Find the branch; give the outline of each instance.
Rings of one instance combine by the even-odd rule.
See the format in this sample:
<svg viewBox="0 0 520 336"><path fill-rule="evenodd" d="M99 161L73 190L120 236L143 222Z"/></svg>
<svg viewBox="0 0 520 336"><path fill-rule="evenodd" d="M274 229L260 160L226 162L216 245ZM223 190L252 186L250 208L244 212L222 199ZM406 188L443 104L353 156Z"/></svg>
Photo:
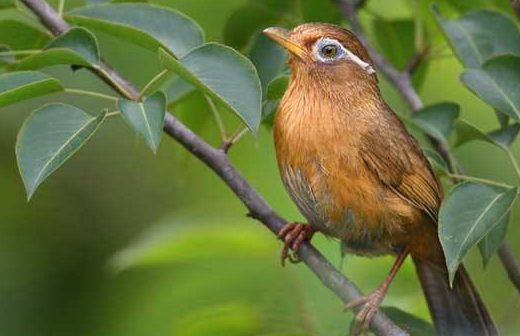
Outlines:
<svg viewBox="0 0 520 336"><path fill-rule="evenodd" d="M376 66L390 82L395 88L397 92L401 95L413 112L419 110L424 106L417 92L413 86L411 79L412 70L418 65L413 65L415 61L411 60L412 67L409 66L401 73L370 45L358 18L357 11L363 3L359 1L350 2L347 0L332 0L337 3L347 20L351 25L352 29L365 47ZM518 263L515 258L513 253L508 245L504 243L499 251L499 257L511 281L520 293L520 268ZM450 155L447 146L428 136L429 141L446 162L452 162L459 172L464 175L464 171L458 162ZM520 0L511 0L513 7L520 18Z"/></svg>
<svg viewBox="0 0 520 336"><path fill-rule="evenodd" d="M520 288L520 266L513 253L508 243L504 242L498 251L498 255L506 271L511 282L518 288Z"/></svg>
<svg viewBox="0 0 520 336"><path fill-rule="evenodd" d="M515 13L519 20L520 20L520 0L510 0L511 2L512 7Z"/></svg>
<svg viewBox="0 0 520 336"><path fill-rule="evenodd" d="M210 168L218 175L246 206L251 216L261 222L276 235L287 222L277 214L235 168L223 150L212 147L194 133L168 112L165 117L164 131ZM299 252L299 257L321 281L328 288L345 303L359 298L361 294L356 285L337 270L325 259L323 255L310 244L306 242L301 245ZM70 27L55 10L42 0L21 0L55 36L59 35L67 31ZM92 69L101 79L108 83L121 94L130 99L137 100L139 96L138 90L105 62L103 62L99 69ZM409 334L398 327L386 316L379 311L372 320L370 326L377 336L408 336ZM355 312L359 311L362 307L356 307Z"/></svg>
<svg viewBox="0 0 520 336"><path fill-rule="evenodd" d="M426 46L423 50L415 54L405 67L404 72L409 74L412 75L421 63L428 55L430 50L429 46Z"/></svg>

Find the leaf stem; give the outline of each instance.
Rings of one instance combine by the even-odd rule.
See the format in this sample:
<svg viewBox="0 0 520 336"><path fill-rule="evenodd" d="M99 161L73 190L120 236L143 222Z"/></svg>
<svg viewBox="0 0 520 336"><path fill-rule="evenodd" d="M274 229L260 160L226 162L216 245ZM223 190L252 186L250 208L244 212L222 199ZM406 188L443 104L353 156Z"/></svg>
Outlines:
<svg viewBox="0 0 520 336"><path fill-rule="evenodd" d="M412 6L415 17L414 23L415 37L414 41L415 49L416 52L420 52L425 49L424 42L424 29L422 20L420 15L419 14L419 0L413 0Z"/></svg>
<svg viewBox="0 0 520 336"><path fill-rule="evenodd" d="M107 112L106 115L106 117L110 117L120 115L120 113L117 109L116 111Z"/></svg>
<svg viewBox="0 0 520 336"><path fill-rule="evenodd" d="M167 75L169 71L166 69L164 69L151 79L145 86L141 91L139 95L138 100L141 100L143 97L152 86L161 80Z"/></svg>
<svg viewBox="0 0 520 336"><path fill-rule="evenodd" d="M139 94L133 85L129 85L114 69L109 66L106 62L102 61L102 65L93 67L93 71L98 73L102 79L116 90L123 96L130 100L136 101Z"/></svg>
<svg viewBox="0 0 520 336"><path fill-rule="evenodd" d="M504 188L510 189L514 187L511 185L487 179L481 178L465 175L454 174L448 173L447 175L449 178L468 181L499 187Z"/></svg>
<svg viewBox="0 0 520 336"><path fill-rule="evenodd" d="M65 0L59 0L58 11L59 16L62 16L64 8L65 2Z"/></svg>
<svg viewBox="0 0 520 336"><path fill-rule="evenodd" d="M37 49L33 49L35 50L14 50L4 51L0 52L0 56L11 56L24 55L28 55L38 53L42 51L43 50Z"/></svg>
<svg viewBox="0 0 520 336"><path fill-rule="evenodd" d="M506 150L509 159L515 170L515 172L517 176L518 181L520 182L520 168L518 163L511 150L509 149Z"/></svg>
<svg viewBox="0 0 520 336"><path fill-rule="evenodd" d="M212 112L219 129L221 137L221 140L225 142L226 140L227 142L228 138L225 126L222 120L219 112L216 106L211 98L207 95L205 95L205 97Z"/></svg>
<svg viewBox="0 0 520 336"><path fill-rule="evenodd" d="M223 141L223 142L220 147L220 149L226 153L228 152L229 148L239 141L248 131L248 127L244 127L236 130L234 134L228 139Z"/></svg>
<svg viewBox="0 0 520 336"><path fill-rule="evenodd" d="M118 101L118 97L108 95L101 93L91 91L76 89L72 89L68 88L64 90L64 91L68 93L76 94L85 95L102 99L109 100L116 102Z"/></svg>

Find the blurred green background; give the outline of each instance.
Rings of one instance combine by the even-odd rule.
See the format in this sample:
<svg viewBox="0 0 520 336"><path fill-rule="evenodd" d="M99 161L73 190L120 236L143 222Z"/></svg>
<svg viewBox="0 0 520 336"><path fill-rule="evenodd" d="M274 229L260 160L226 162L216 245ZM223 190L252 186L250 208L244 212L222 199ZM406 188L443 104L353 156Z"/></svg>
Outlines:
<svg viewBox="0 0 520 336"><path fill-rule="evenodd" d="M58 100L72 103L88 112L98 114L104 103L66 94L57 94L0 109L0 335L14 336L71 335L127 336L176 335L347 335L352 314L342 312L342 304L302 265L281 267L279 263L280 243L260 224L247 218L245 208L215 175L172 140L165 136L157 155L153 155L119 117L109 120L83 150L44 183L29 204L17 170L14 149L17 131L29 112L45 103ZM262 126L256 143L249 134L231 152L231 159L251 183L279 213L290 220L304 220L285 192L278 175L270 129ZM495 129L498 124L491 110L464 87L457 78L463 69L457 59L449 56L430 60L420 92L426 105L442 101L456 101L462 106L462 116L485 130ZM465 262L504 335L520 335L519 297L495 256L484 272L477 250L472 252ZM103 56L126 76L141 86L159 71L155 54L97 31ZM246 0L159 0L151 2L177 9L198 21L206 32L207 40L222 42L224 27L230 16L245 4ZM455 153L471 175L487 177L514 184L514 174L505 156L497 149L481 143L469 143ZM428 320L428 313L412 265L408 260L383 304L398 307ZM195 93L188 96L175 106L174 113L209 142L218 146L219 134L203 96ZM341 270L367 293L379 285L393 262L390 258L364 259L346 255ZM371 0L361 17L373 40L372 22L376 17L391 20L412 18L412 0ZM86 87L96 91L111 91L85 69L73 72L65 65L43 70L67 82L69 87ZM509 9L509 1L476 1L469 6L462 0L451 7L452 18L469 9L486 8ZM338 268L342 264L337 242L317 236L313 242ZM508 239L516 255L520 257L518 208L513 210ZM387 100L398 113L406 113L405 104L383 79L382 89ZM238 121L229 113L223 113L231 131ZM66 1L66 10L84 5L79 1ZM329 7L331 17L340 18L333 3ZM263 6L277 6L276 1L258 1ZM519 141L512 148L519 158Z"/></svg>

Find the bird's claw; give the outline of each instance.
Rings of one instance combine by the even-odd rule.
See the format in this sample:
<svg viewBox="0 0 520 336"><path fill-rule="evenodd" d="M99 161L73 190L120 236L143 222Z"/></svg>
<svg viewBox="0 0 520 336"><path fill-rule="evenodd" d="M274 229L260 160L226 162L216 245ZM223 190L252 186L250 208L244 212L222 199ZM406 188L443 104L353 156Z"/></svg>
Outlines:
<svg viewBox="0 0 520 336"><path fill-rule="evenodd" d="M374 316L377 312L382 301L384 297L384 293L380 290L376 290L371 294L367 296L363 296L359 298L349 302L344 306L344 311L349 310L363 304L363 308L359 311L355 317L353 325L351 329L351 334L355 336L359 335L368 331L371 321Z"/></svg>
<svg viewBox="0 0 520 336"><path fill-rule="evenodd" d="M284 247L281 254L281 262L282 266L285 266L285 262L288 258L291 263L296 263L300 262L298 251L302 243L306 240L310 240L312 237L315 231L310 225L298 223L287 223L278 234L278 238L284 241ZM291 255L290 250L291 248L293 252Z"/></svg>

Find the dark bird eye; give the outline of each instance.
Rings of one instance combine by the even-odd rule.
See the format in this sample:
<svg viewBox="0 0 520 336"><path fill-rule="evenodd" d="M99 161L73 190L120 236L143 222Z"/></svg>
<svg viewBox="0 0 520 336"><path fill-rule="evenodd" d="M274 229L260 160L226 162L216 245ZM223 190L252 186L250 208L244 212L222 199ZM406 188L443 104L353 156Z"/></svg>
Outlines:
<svg viewBox="0 0 520 336"><path fill-rule="evenodd" d="M336 46L332 44L327 44L329 45L325 45L321 50L321 54L322 52L323 56L331 58L335 56L337 53L337 46Z"/></svg>

